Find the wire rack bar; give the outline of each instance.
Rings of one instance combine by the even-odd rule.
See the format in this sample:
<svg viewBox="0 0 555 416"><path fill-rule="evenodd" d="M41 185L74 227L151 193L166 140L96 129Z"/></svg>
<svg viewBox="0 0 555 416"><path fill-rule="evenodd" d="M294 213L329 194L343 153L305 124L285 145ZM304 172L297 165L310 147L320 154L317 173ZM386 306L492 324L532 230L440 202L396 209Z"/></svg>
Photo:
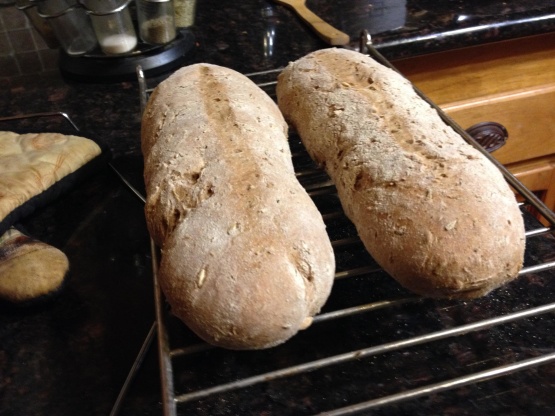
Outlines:
<svg viewBox="0 0 555 416"><path fill-rule="evenodd" d="M71 118L66 112L59 111L57 112L43 112L26 114L20 115L6 116L0 117L0 122L14 121L32 118L39 118L60 117L64 118L67 123L76 131L80 131L78 127Z"/></svg>
<svg viewBox="0 0 555 416"><path fill-rule="evenodd" d="M335 365L370 356L374 356L397 350L456 336L489 328L514 321L555 311L555 302L547 305L540 306L493 318L430 333L410 338L361 349L314 361L242 379L234 382L223 384L210 388L180 395L176 397L176 403L201 399L212 395L250 386L259 383L313 371L329 366Z"/></svg>
<svg viewBox="0 0 555 416"><path fill-rule="evenodd" d="M555 362L555 353L551 353L502 366L437 383L372 400L357 404L326 412L320 413L320 416L344 416L360 414L362 412L386 405L433 394L482 382L495 378L508 375L515 372L524 370L541 365Z"/></svg>

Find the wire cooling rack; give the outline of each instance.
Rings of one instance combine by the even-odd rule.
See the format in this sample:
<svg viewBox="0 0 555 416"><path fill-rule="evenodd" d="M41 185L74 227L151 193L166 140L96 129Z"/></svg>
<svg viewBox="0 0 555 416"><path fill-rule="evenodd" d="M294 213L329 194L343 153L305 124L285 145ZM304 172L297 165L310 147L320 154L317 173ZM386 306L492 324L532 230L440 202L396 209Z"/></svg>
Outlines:
<svg viewBox="0 0 555 416"><path fill-rule="evenodd" d="M555 266L554 214L471 137L422 94L441 114L445 121L494 163L524 201L521 205L526 225L527 246L524 266L517 280L481 299L467 301L429 300L407 293L387 276L364 249L353 226L343 214L332 182L308 157L298 137L292 134L290 140L297 177L307 190L322 213L335 251L337 266L334 288L327 304L310 327L282 345L268 350L244 352L223 350L202 342L172 315L159 288L157 277L159 254L157 247L151 242L156 318L114 408L115 414L130 382L152 340L156 338L158 343L164 415L282 415L425 414L460 403L479 414L495 414L510 409L525 410L553 408L555 388L550 380L554 372L555 353L554 330L555 295L552 270ZM278 69L247 75L273 97ZM370 38L363 33L360 48L383 64L392 67L372 46ZM138 74L143 109L151 91L139 67ZM531 206L544 220L543 224L528 212Z"/></svg>

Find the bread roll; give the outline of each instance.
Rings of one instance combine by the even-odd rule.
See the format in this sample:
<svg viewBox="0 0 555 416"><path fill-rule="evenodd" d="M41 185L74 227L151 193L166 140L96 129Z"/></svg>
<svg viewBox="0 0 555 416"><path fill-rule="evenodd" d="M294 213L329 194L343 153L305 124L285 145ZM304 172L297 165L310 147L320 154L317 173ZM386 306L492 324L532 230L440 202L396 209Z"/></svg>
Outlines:
<svg viewBox="0 0 555 416"><path fill-rule="evenodd" d="M331 289L335 271L334 254L321 216L310 198L295 177L287 136L287 126L275 102L245 76L226 68L205 64L198 64L180 69L157 87L149 99L142 121L142 147L145 163L144 176L147 196L145 212L150 235L162 250L159 272L160 285L174 313L205 341L215 345L233 349L260 349L280 344L308 325L327 299Z"/></svg>
<svg viewBox="0 0 555 416"><path fill-rule="evenodd" d="M297 129L304 144L313 159L324 166L335 184L345 213L354 223L367 250L390 275L407 288L423 296L469 298L481 296L516 277L522 266L525 243L523 220L513 193L497 168L483 155L444 122L430 105L416 94L410 82L394 71L359 53L343 49L328 49L315 52L292 63L280 74L277 87L278 103L287 120Z"/></svg>

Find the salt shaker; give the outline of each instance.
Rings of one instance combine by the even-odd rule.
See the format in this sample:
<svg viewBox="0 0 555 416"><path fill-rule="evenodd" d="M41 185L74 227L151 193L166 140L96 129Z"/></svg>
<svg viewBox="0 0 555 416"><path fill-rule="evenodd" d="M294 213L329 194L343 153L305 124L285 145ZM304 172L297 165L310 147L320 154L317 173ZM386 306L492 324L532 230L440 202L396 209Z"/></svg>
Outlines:
<svg viewBox="0 0 555 416"><path fill-rule="evenodd" d="M164 44L173 40L176 36L175 18L173 4L171 0L137 0L137 9L140 37L145 43L152 44Z"/></svg>
<svg viewBox="0 0 555 416"><path fill-rule="evenodd" d="M93 27L101 49L106 55L117 55L127 53L133 50L137 44L137 38L131 17L128 7L130 0L80 0L81 4L84 6L91 18Z"/></svg>

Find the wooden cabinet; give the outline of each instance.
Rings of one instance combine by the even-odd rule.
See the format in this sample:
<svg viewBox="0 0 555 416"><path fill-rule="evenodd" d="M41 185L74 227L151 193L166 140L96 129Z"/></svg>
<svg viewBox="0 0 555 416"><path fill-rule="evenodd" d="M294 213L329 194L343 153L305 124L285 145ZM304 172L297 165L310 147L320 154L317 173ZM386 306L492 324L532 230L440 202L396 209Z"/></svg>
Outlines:
<svg viewBox="0 0 555 416"><path fill-rule="evenodd" d="M512 172L531 190L537 193L550 209L555 210L555 33L495 43L402 60L394 61L395 67L409 79L462 127L467 128L479 122L494 121L505 126L509 134L508 143L491 154Z"/></svg>
<svg viewBox="0 0 555 416"><path fill-rule="evenodd" d="M555 156L551 155L546 157L524 161L519 163L512 164L510 169L515 176L529 189L535 192L543 200L545 204L553 210L555 203Z"/></svg>

